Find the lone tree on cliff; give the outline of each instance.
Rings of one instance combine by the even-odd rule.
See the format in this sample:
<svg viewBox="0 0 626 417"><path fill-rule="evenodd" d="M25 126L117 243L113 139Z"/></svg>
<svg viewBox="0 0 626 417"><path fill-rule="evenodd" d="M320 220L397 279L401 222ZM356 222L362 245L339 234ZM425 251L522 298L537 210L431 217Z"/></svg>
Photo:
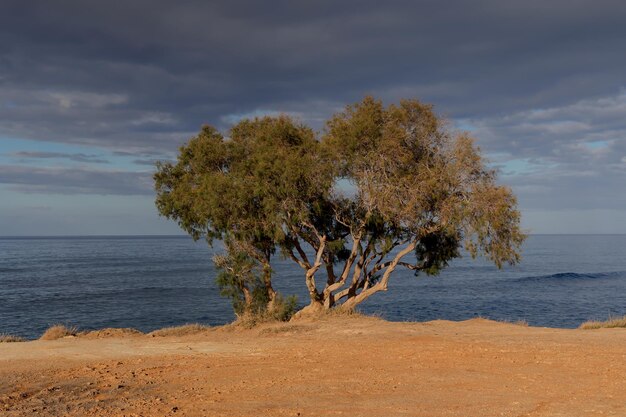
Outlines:
<svg viewBox="0 0 626 417"><path fill-rule="evenodd" d="M473 257L482 253L499 267L519 261L519 248L523 240L515 198L509 189L496 184L494 172L486 167L470 136L451 132L429 106L414 100L403 100L397 105L385 106L379 101L367 96L362 102L347 107L328 121L324 135L318 141L312 130L284 116L242 121L231 129L228 140L208 126L181 149L177 164L159 164L155 176L158 208L161 214L173 219L196 239L201 237L225 239L229 251L236 247L239 255L227 257L242 263L252 259L261 266L262 276L260 280L247 279L268 295L266 308L271 310L276 296L272 287L271 259L277 249L301 267L310 298L306 311L334 308L351 309L377 292L386 290L393 272L399 268L407 268L417 273L436 274L465 247ZM240 295L250 289L239 287ZM324 273L324 281L315 279Z"/></svg>

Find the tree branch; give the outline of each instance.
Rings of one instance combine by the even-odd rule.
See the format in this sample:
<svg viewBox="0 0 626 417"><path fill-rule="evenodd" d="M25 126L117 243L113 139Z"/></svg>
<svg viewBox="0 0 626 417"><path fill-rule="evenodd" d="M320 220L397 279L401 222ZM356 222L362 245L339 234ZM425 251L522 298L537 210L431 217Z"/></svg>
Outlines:
<svg viewBox="0 0 626 417"><path fill-rule="evenodd" d="M322 264L322 258L326 244L326 236L320 236L320 244L316 254L315 263L307 270L306 275L306 282L312 302L316 302L319 301L319 294L316 287L314 275L318 271Z"/></svg>
<svg viewBox="0 0 626 417"><path fill-rule="evenodd" d="M294 246L299 254L302 260L302 261L305 265L305 269L307 269L311 268L311 265L306 254L303 250L297 238L293 240Z"/></svg>
<svg viewBox="0 0 626 417"><path fill-rule="evenodd" d="M350 271L358 252L362 250L360 242L361 242L361 237L360 233L354 237L351 252L349 256L344 265L342 273L339 279L331 285L329 285L325 288L323 293L325 305L328 304L326 308L331 307L333 302L331 298L333 297L332 292L337 290L341 288L345 283L349 275Z"/></svg>
<svg viewBox="0 0 626 417"><path fill-rule="evenodd" d="M292 250L293 249L285 249L284 251L288 256L288 257L299 265L302 269L307 270L310 268L310 265L306 263L300 259L296 257Z"/></svg>
<svg viewBox="0 0 626 417"><path fill-rule="evenodd" d="M347 300L342 306L344 308L351 309L368 298L375 293L379 291L385 291L387 288L388 282L391 275L402 258L414 250L416 246L416 241L413 241L397 254L392 261L386 262L383 264L388 264L381 280L373 286L363 290L357 295Z"/></svg>

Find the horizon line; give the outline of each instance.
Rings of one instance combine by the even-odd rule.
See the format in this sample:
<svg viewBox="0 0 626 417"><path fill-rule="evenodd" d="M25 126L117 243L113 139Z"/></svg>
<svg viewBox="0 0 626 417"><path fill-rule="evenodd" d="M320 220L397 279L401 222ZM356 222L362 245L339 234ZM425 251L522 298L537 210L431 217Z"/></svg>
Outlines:
<svg viewBox="0 0 626 417"><path fill-rule="evenodd" d="M75 234L70 235L0 235L0 239L38 239L71 238L177 238L192 237L187 234L87 234L83 235ZM530 233L529 236L625 236L626 233Z"/></svg>

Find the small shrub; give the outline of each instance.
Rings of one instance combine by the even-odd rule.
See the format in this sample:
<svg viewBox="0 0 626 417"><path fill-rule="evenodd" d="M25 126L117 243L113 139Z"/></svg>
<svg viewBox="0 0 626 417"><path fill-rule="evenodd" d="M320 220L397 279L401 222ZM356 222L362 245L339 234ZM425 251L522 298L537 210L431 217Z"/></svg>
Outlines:
<svg viewBox="0 0 626 417"><path fill-rule="evenodd" d="M275 321L289 321L291 317L295 314L297 306L297 297L294 295L284 298L281 294L277 294L274 302L274 306L272 310L266 313Z"/></svg>
<svg viewBox="0 0 626 417"><path fill-rule="evenodd" d="M194 323L190 324L187 324L180 326L162 328L151 332L147 335L154 337L177 336L183 336L200 333L210 329L210 326L203 325L201 324Z"/></svg>
<svg viewBox="0 0 626 417"><path fill-rule="evenodd" d="M216 279L222 297L230 298L234 311L237 316L248 315L256 315L265 310L269 299L267 288L261 276L261 268L258 262L239 247L236 242L227 240L226 243L227 250L226 254L214 256L213 260L217 268L218 272Z"/></svg>
<svg viewBox="0 0 626 417"><path fill-rule="evenodd" d="M71 336L76 336L78 332L77 327L73 326L69 328L62 324L57 324L52 326L45 331L40 338L40 340L56 340L64 337Z"/></svg>
<svg viewBox="0 0 626 417"><path fill-rule="evenodd" d="M603 328L626 328L626 316L619 318L613 318L609 317L608 321L588 321L583 323L578 327L581 329L587 330Z"/></svg>
<svg viewBox="0 0 626 417"><path fill-rule="evenodd" d="M0 333L0 343L25 342L24 341L26 340L20 337L8 334Z"/></svg>
<svg viewBox="0 0 626 417"><path fill-rule="evenodd" d="M272 310L262 309L238 315L234 324L246 328L251 328L263 323L275 321L284 322L289 321L296 311L297 303L297 296L290 296L285 298L281 295L277 293Z"/></svg>

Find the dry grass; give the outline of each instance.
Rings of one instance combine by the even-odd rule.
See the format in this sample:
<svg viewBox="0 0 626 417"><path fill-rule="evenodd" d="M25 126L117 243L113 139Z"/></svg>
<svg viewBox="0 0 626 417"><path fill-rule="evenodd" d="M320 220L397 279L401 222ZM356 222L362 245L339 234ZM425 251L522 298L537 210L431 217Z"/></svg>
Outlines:
<svg viewBox="0 0 626 417"><path fill-rule="evenodd" d="M268 314L244 314L239 316L232 322L230 326L235 328L239 328L250 329L262 324L273 322L277 321Z"/></svg>
<svg viewBox="0 0 626 417"><path fill-rule="evenodd" d="M268 327L263 328L259 331L259 335L267 335L284 334L301 333L308 332L314 329L316 327L309 325L305 325L286 323L281 323L276 325L271 325Z"/></svg>
<svg viewBox="0 0 626 417"><path fill-rule="evenodd" d="M0 343L25 342L24 341L26 340L20 337L8 334L0 333Z"/></svg>
<svg viewBox="0 0 626 417"><path fill-rule="evenodd" d="M582 323L578 328L588 330L594 329L605 328L626 328L626 316L619 318L610 318L606 321L589 321Z"/></svg>
<svg viewBox="0 0 626 417"><path fill-rule="evenodd" d="M322 317L326 316L327 317L339 317L360 318L381 318L381 313L373 313L367 315L353 309L331 308L323 311Z"/></svg>
<svg viewBox="0 0 626 417"><path fill-rule="evenodd" d="M287 333L295 333L308 332L315 328L315 323L322 321L326 321L358 319L380 319L380 315L376 314L371 315L367 315L357 311L337 308L328 309L300 310L303 314L294 314L289 321L278 320L276 316L270 313L255 315L244 315L240 316L232 323L223 327L224 330L234 330L259 328L259 335L265 335Z"/></svg>
<svg viewBox="0 0 626 417"><path fill-rule="evenodd" d="M64 337L71 336L76 336L78 332L77 327L71 326L73 327L68 327L62 324L56 324L47 329L42 335L39 340L56 340Z"/></svg>
<svg viewBox="0 0 626 417"><path fill-rule="evenodd" d="M201 333L206 331L210 329L210 326L203 325L195 323L190 324L186 324L181 326L162 328L149 333L148 335L154 337L177 336L184 336L188 335Z"/></svg>
<svg viewBox="0 0 626 417"><path fill-rule="evenodd" d="M105 329L96 330L80 334L79 335L80 337L90 339L94 339L111 338L142 335L144 334L140 331L132 328L103 328Z"/></svg>
<svg viewBox="0 0 626 417"><path fill-rule="evenodd" d="M373 313L365 314L353 309L343 309L341 305L329 309L325 309L321 307L311 309L308 306L298 312L291 318L290 322L306 322L304 323L328 320L333 320L337 319L342 320L357 319L361 319L365 318L370 319L381 319L382 315L379 313Z"/></svg>

